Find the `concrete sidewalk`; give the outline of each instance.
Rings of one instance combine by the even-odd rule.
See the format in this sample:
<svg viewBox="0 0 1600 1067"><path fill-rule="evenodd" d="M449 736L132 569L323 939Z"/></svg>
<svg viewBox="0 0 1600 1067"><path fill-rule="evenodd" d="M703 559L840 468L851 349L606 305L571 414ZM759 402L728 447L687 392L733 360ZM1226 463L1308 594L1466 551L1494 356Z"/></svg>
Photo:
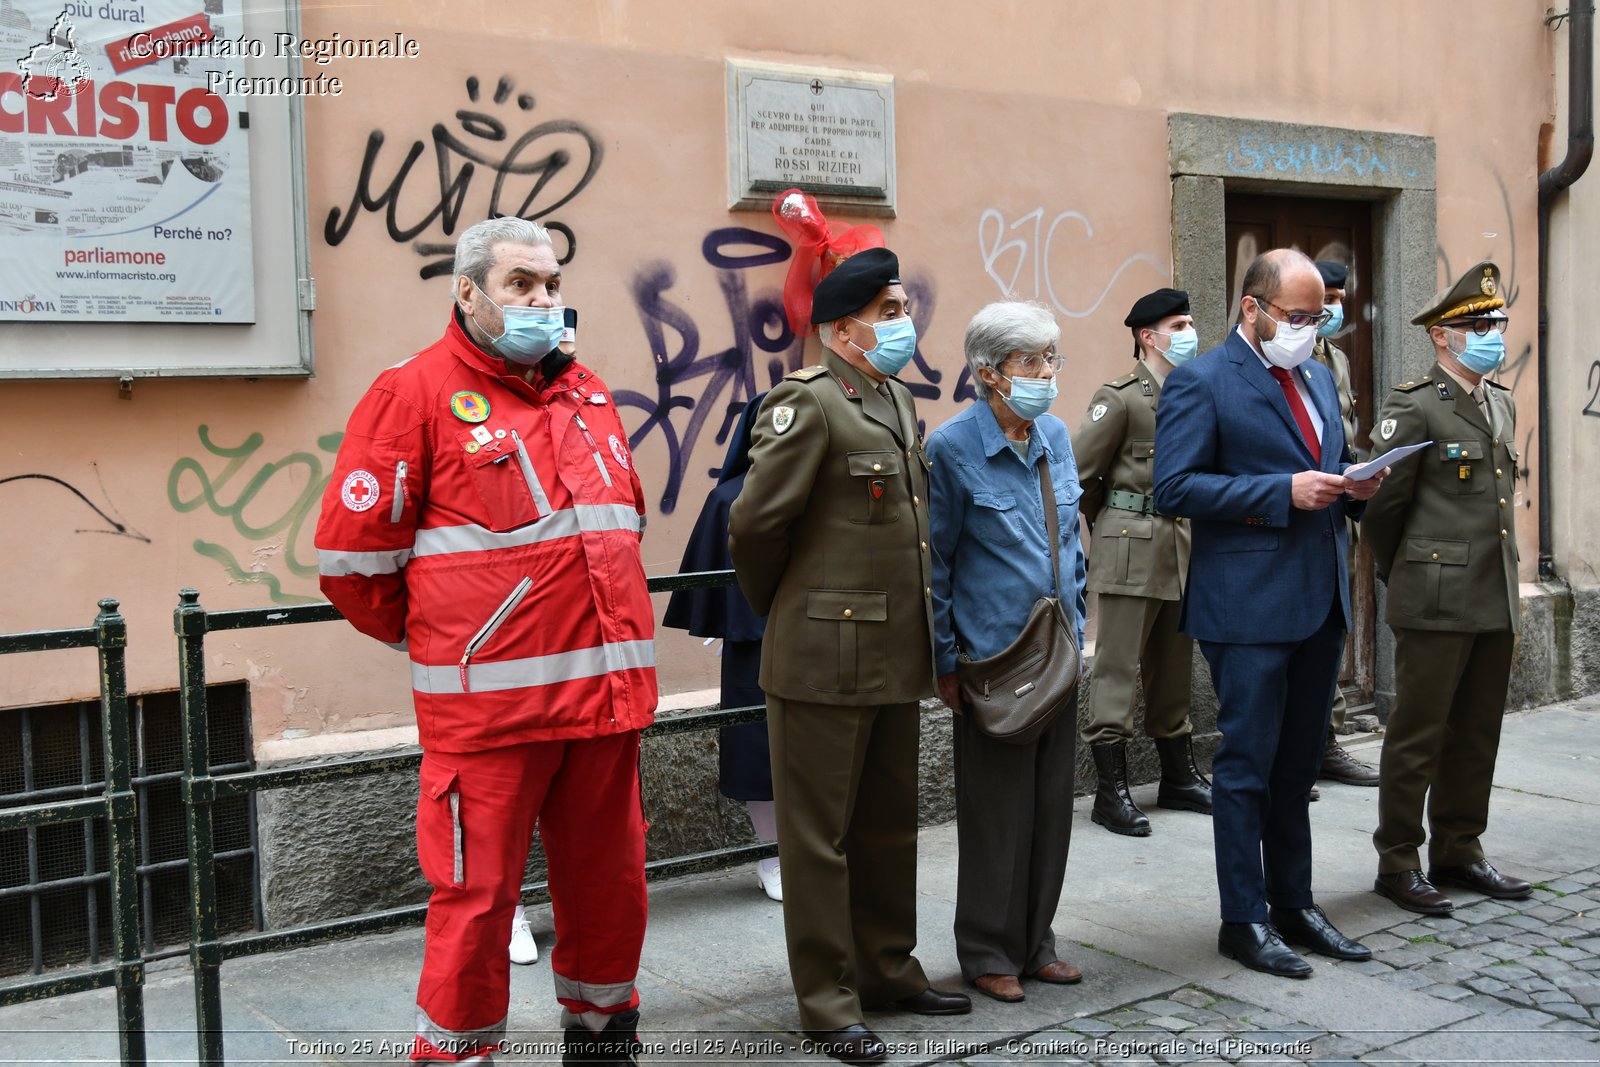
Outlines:
<svg viewBox="0 0 1600 1067"><path fill-rule="evenodd" d="M1322 800L1313 806L1317 899L1338 927L1374 948L1375 960L1355 965L1312 957L1317 971L1307 982L1276 979L1240 968L1216 953L1217 906L1209 819L1154 808L1154 785L1135 790L1156 831L1146 840L1117 837L1088 822L1089 798L1079 799L1068 875L1056 926L1062 954L1085 970L1084 983L1069 988L1027 983L1027 1001L1004 1005L976 995L971 1016L935 1020L888 1014L867 1017L901 1063L1030 1064L1404 1063L1600 1064L1600 697L1507 716L1485 849L1499 868L1539 883L1532 900L1506 904L1454 889L1455 916L1429 919L1404 913L1372 892L1377 789L1322 783ZM785 960L781 908L761 894L752 870L743 869L656 885L641 977L643 1062L830 1062L803 1047ZM409 931L226 963L222 971L228 1065L396 1062L409 1047L422 933ZM1 1059L16 1063L103 1063L116 1061L113 997L101 990L0 1011ZM919 956L937 986L962 989L951 936L956 860L954 825L925 829L920 847ZM542 961L514 969L507 1064L559 1061L559 1037L548 960L552 937L548 907L532 911ZM146 995L150 1063L192 1063L195 1058L192 986L183 962L153 966ZM1346 745L1359 758L1375 762L1381 738L1368 735Z"/></svg>

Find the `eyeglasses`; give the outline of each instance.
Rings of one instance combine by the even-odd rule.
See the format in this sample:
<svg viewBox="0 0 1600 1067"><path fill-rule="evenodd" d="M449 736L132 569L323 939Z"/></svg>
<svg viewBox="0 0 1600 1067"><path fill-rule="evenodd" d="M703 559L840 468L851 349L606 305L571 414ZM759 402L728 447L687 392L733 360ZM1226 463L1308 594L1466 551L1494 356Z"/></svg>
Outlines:
<svg viewBox="0 0 1600 1067"><path fill-rule="evenodd" d="M1053 348L1036 353L1012 354L1004 362L1016 362L1026 371L1030 373L1038 373L1048 366L1052 371L1060 369L1064 357Z"/></svg>
<svg viewBox="0 0 1600 1067"><path fill-rule="evenodd" d="M1471 332L1481 337L1486 336L1492 331L1503 334L1507 328L1509 319L1505 318L1480 318L1454 323L1439 323L1445 328L1461 332Z"/></svg>
<svg viewBox="0 0 1600 1067"><path fill-rule="evenodd" d="M1286 315L1284 321L1292 328L1298 329L1310 326L1320 327L1331 320L1331 313L1325 311L1314 313L1293 312L1255 294L1248 294L1260 305L1264 305L1275 308Z"/></svg>

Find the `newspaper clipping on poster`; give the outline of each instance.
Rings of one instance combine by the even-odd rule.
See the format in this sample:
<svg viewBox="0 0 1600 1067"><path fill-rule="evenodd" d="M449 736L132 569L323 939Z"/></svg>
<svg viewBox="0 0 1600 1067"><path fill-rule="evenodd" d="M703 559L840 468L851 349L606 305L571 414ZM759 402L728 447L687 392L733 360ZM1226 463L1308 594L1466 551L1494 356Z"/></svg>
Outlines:
<svg viewBox="0 0 1600 1067"><path fill-rule="evenodd" d="M239 0L0 0L0 321L254 323L255 317L248 136L243 113L208 87L208 77L241 77L246 57L220 45L244 38Z"/></svg>

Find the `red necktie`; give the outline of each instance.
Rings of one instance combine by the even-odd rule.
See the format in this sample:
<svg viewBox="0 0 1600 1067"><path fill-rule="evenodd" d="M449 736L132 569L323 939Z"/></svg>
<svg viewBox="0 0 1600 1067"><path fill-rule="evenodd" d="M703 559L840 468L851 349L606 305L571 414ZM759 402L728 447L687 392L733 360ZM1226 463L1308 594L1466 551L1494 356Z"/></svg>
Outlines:
<svg viewBox="0 0 1600 1067"><path fill-rule="evenodd" d="M1291 372L1281 367L1272 366L1268 368L1273 377L1277 379L1283 389L1288 405L1298 424L1304 440L1313 457L1320 459L1320 443L1308 412L1296 387Z"/></svg>

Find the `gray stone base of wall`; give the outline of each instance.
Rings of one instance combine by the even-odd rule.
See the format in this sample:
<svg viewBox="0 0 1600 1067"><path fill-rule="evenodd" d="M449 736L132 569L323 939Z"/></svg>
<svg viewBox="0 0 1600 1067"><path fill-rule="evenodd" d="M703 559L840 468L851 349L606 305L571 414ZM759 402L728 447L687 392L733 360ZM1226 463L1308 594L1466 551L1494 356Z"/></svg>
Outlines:
<svg viewBox="0 0 1600 1067"><path fill-rule="evenodd" d="M425 901L429 890L417 867L413 834L418 789L414 773L367 777L344 783L268 791L258 797L258 834L264 907L269 928L275 929ZM723 798L717 790L717 736L709 731L646 740L640 764L649 830L646 853L651 860L749 843L755 840L742 803ZM1507 705L1515 710L1600 692L1600 589L1575 591L1552 583L1523 600L1522 626ZM923 826L945 822L955 817L949 713L938 700L927 700L922 709L919 818ZM1197 762L1206 769L1217 746L1216 699L1204 661L1197 652L1192 663L1192 721ZM1159 762L1144 729L1142 701L1136 709L1133 740L1129 747L1130 779L1141 784L1159 779ZM1080 742L1077 763L1077 792L1092 792L1095 783L1090 752ZM528 881L544 879L543 855L536 842L530 852ZM1393 702L1393 693L1379 690L1377 711L1385 717ZM1086 686L1093 686L1092 662Z"/></svg>

